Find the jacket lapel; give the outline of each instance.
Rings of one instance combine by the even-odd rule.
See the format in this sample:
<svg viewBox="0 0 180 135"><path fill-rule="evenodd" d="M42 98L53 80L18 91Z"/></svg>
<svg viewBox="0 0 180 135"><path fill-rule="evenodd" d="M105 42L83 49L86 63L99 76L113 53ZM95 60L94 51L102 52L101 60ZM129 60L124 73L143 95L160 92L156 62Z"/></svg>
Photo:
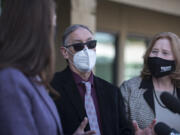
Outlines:
<svg viewBox="0 0 180 135"><path fill-rule="evenodd" d="M62 127L60 122L60 118L57 112L56 107L53 101L46 90L44 86L42 85L35 84L31 79L30 81L31 83L34 87L42 99L49 109L49 110L52 114L58 126L60 135L63 135L63 132Z"/></svg>
<svg viewBox="0 0 180 135"><path fill-rule="evenodd" d="M111 125L112 127L112 125L108 119L106 114L108 111L106 107L106 102L108 102L108 98L106 101L106 96L104 92L104 88L100 81L97 80L99 79L94 76L94 82L97 98L98 104L100 115L101 124L102 128L104 134L108 134L108 130L107 130ZM106 124L107 123L109 124Z"/></svg>
<svg viewBox="0 0 180 135"><path fill-rule="evenodd" d="M67 94L69 98L69 99L76 110L79 117L81 121L83 120L85 116L87 117L84 106L84 103L81 96L80 95L80 94L74 80L73 79L72 73L71 72L69 68L69 66L65 71L63 82L64 86L63 85L64 89L64 90Z"/></svg>
<svg viewBox="0 0 180 135"><path fill-rule="evenodd" d="M177 96L180 101L180 88L177 88Z"/></svg>
<svg viewBox="0 0 180 135"><path fill-rule="evenodd" d="M153 86L152 79L150 78L148 79L143 79L140 85L140 88L146 89L146 90L143 95L145 100L150 107L153 111L153 112L155 116L155 108L153 95L153 91L154 87Z"/></svg>
<svg viewBox="0 0 180 135"><path fill-rule="evenodd" d="M154 103L153 92L154 86L153 85L152 78L148 78L150 79L143 79L140 85L140 88L147 89L147 91L145 91L144 95L143 93L144 98L153 111L153 112L155 116L155 107ZM177 96L180 100L180 88L177 88Z"/></svg>

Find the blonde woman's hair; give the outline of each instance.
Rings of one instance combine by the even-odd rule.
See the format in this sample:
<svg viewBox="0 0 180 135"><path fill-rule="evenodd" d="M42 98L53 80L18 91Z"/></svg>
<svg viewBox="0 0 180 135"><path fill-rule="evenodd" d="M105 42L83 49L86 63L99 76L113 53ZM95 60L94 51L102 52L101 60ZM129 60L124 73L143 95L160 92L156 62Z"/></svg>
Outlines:
<svg viewBox="0 0 180 135"><path fill-rule="evenodd" d="M180 41L179 37L175 34L171 32L161 32L163 33L159 33L154 36L151 41L150 44L149 44L147 49L143 58L144 58L144 62L142 71L141 72L141 76L142 78L146 78L151 77L151 74L148 68L148 66L147 61L149 56L151 52L153 47L157 40L162 39L168 39L170 42L171 48L175 59L175 63L176 67L175 66L175 71L171 73L170 78L171 76L172 81L176 86L176 87L180 88Z"/></svg>

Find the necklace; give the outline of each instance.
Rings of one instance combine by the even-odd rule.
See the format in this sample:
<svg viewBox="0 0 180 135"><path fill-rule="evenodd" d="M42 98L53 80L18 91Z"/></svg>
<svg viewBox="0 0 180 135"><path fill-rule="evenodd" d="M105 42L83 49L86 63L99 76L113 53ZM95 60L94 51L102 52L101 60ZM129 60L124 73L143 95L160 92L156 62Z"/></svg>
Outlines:
<svg viewBox="0 0 180 135"><path fill-rule="evenodd" d="M159 100L157 96L154 88L153 87L153 92L156 100L159 105L163 108L168 108L162 104ZM175 96L175 93L176 89L174 85L173 94L171 95Z"/></svg>

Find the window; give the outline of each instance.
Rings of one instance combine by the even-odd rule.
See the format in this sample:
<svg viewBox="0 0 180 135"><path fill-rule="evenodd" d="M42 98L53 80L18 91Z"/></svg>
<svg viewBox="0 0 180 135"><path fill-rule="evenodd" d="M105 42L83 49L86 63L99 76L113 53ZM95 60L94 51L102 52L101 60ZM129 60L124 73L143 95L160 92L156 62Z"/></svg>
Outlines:
<svg viewBox="0 0 180 135"><path fill-rule="evenodd" d="M115 67L116 49L116 36L113 34L101 32L96 32L95 37L95 38L97 41L96 53L97 57L95 69L95 74L105 80L111 83L114 83L115 85L115 80L116 76L114 75L115 71Z"/></svg>
<svg viewBox="0 0 180 135"><path fill-rule="evenodd" d="M0 16L2 12L2 8L4 4L4 0L0 0Z"/></svg>
<svg viewBox="0 0 180 135"><path fill-rule="evenodd" d="M129 35L126 41L125 46L124 59L125 67L124 80L127 80L135 76L136 76L140 75L141 69L142 71L143 61L143 57L146 50L148 39L144 37L140 37L132 35L130 37Z"/></svg>

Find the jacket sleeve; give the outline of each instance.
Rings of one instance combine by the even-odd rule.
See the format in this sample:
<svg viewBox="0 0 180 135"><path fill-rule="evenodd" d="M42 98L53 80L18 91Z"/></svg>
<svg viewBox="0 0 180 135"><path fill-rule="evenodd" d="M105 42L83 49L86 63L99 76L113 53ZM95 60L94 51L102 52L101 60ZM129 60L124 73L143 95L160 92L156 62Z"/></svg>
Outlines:
<svg viewBox="0 0 180 135"><path fill-rule="evenodd" d="M128 120L128 116L126 110L126 106L124 105L127 105L126 101L127 100L123 98L120 90L118 88L118 104L119 102L118 106L120 107L118 107L120 115L119 116L120 122L119 126L120 124L120 134L123 135L134 135L134 129L132 123L132 122L129 118Z"/></svg>
<svg viewBox="0 0 180 135"><path fill-rule="evenodd" d="M34 119L33 118L33 111L31 103L31 97L32 99L30 92L32 88L29 82L25 76L20 72L19 73L15 72L7 71L0 71L0 135L38 135L38 132L36 128Z"/></svg>
<svg viewBox="0 0 180 135"><path fill-rule="evenodd" d="M131 93L129 89L127 87L127 83L125 82L124 81L120 87L120 92L122 93L123 101L124 99L125 109L126 113L129 120L131 119L130 116L130 105L129 107L130 93Z"/></svg>

